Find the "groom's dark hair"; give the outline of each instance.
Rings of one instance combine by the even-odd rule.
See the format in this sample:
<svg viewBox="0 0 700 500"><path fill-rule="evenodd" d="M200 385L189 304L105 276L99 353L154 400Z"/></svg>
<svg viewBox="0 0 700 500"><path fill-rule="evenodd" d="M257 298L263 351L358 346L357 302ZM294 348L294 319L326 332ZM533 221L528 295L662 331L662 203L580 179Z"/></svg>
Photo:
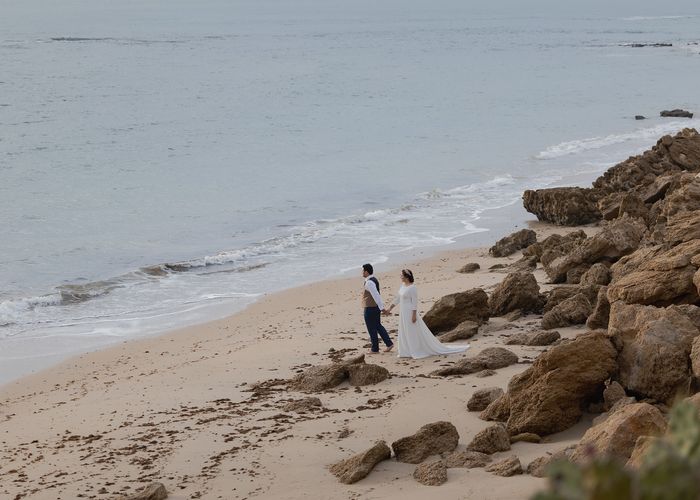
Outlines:
<svg viewBox="0 0 700 500"><path fill-rule="evenodd" d="M373 267L371 264L367 263L362 266L363 269L371 275L372 273L373 275Z"/></svg>

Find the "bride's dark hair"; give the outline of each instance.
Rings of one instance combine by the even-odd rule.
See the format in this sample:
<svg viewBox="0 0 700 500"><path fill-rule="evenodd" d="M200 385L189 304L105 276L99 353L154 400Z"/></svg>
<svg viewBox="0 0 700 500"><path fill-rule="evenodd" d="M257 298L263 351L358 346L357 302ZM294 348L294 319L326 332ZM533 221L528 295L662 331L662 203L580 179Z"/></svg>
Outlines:
<svg viewBox="0 0 700 500"><path fill-rule="evenodd" d="M414 283L414 277L412 271L408 269L404 269L402 270L402 274L410 283Z"/></svg>

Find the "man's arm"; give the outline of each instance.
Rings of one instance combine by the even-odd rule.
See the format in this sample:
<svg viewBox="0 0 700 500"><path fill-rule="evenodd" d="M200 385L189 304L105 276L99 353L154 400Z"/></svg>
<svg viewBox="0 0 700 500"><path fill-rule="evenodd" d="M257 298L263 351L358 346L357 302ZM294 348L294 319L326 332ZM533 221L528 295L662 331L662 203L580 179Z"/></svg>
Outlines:
<svg viewBox="0 0 700 500"><path fill-rule="evenodd" d="M375 283L371 280L367 280L365 283L365 289L369 292L376 303L380 309L384 309L384 304Z"/></svg>

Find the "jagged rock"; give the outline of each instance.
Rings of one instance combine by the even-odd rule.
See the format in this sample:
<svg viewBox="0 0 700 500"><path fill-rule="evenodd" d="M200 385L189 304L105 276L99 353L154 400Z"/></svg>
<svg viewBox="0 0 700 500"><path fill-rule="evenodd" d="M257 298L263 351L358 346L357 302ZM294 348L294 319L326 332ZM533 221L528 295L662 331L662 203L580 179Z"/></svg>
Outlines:
<svg viewBox="0 0 700 500"><path fill-rule="evenodd" d="M505 344L510 345L544 346L552 344L561 338L560 333L554 330L534 330L536 331L524 332L519 332L512 335L506 340Z"/></svg>
<svg viewBox="0 0 700 500"><path fill-rule="evenodd" d="M607 285L610 281L610 272L609 267L601 263L596 263L591 266L581 278L580 283L582 286L601 285Z"/></svg>
<svg viewBox="0 0 700 500"><path fill-rule="evenodd" d="M527 473L535 477L541 478L547 476L547 469L550 463L561 460L568 460L577 445L572 445L551 455L540 457L532 461L527 467Z"/></svg>
<svg viewBox="0 0 700 500"><path fill-rule="evenodd" d="M541 442L541 438L539 435L532 433L521 433L510 437L511 444L518 442L539 443Z"/></svg>
<svg viewBox="0 0 700 500"><path fill-rule="evenodd" d="M418 430L414 435L402 438L391 444L398 461L406 463L416 464L421 462L429 456L452 451L456 448L459 440L459 435L454 425L445 421L441 421L425 425Z"/></svg>
<svg viewBox="0 0 700 500"><path fill-rule="evenodd" d="M458 271L460 273L466 273L464 274L472 273L479 269L480 269L480 265L477 263L468 263L461 267Z"/></svg>
<svg viewBox="0 0 700 500"><path fill-rule="evenodd" d="M680 212L669 217L666 224L666 232L663 240L671 245L675 245L696 239L700 239L700 210L687 211Z"/></svg>
<svg viewBox="0 0 700 500"><path fill-rule="evenodd" d="M606 386L603 392L604 404L604 408L609 411L618 401L626 397L626 393L623 387L616 381L611 381L610 383L606 383Z"/></svg>
<svg viewBox="0 0 700 500"><path fill-rule="evenodd" d="M283 410L287 412L295 412L299 413L314 410L322 407L322 403L320 399L316 397L309 397L298 400L292 401L284 405Z"/></svg>
<svg viewBox="0 0 700 500"><path fill-rule="evenodd" d="M615 402L608 410L601 413L596 417L594 418L592 422L594 426L599 424L603 422L611 415L622 408L628 405L637 403L637 400L633 397L623 397ZM604 410L605 403L596 403L600 406L600 410ZM594 413L590 411L591 409L589 408L589 412Z"/></svg>
<svg viewBox="0 0 700 500"><path fill-rule="evenodd" d="M536 257L523 257L517 261L510 266L511 272L533 272L537 267L537 263L538 261Z"/></svg>
<svg viewBox="0 0 700 500"><path fill-rule="evenodd" d="M693 113L685 110L679 109L675 109L671 110L665 110L660 112L660 117L674 117L689 118L693 118Z"/></svg>
<svg viewBox="0 0 700 500"><path fill-rule="evenodd" d="M441 460L435 461L418 465L414 471L413 476L419 483L428 486L438 486L444 484L447 480L447 468L445 463Z"/></svg>
<svg viewBox="0 0 700 500"><path fill-rule="evenodd" d="M641 465L647 452L650 448L659 438L652 436L639 436L635 443L628 461L627 460L626 467L630 469L638 469Z"/></svg>
<svg viewBox="0 0 700 500"><path fill-rule="evenodd" d="M472 337L478 333L479 324L470 320L466 320L458 325L453 329L447 332L441 333L438 338L442 342L451 342L459 340L468 339Z"/></svg>
<svg viewBox="0 0 700 500"><path fill-rule="evenodd" d="M387 369L381 366L373 364L364 364L352 364L347 366L348 382L353 386L358 386L373 385L388 379L390 375Z"/></svg>
<svg viewBox="0 0 700 500"><path fill-rule="evenodd" d="M565 300L543 315L542 321L542 328L548 330L559 327L585 323L587 319L591 314L593 309L587 297L583 293L579 293L574 296Z"/></svg>
<svg viewBox="0 0 700 500"><path fill-rule="evenodd" d="M591 267L587 265L581 265L568 270L566 276L565 283L570 284L579 284L582 277L588 270Z"/></svg>
<svg viewBox="0 0 700 500"><path fill-rule="evenodd" d="M563 301L581 293L579 287L566 285L555 287L547 293L547 300L544 306L543 311L544 313L548 312Z"/></svg>
<svg viewBox="0 0 700 500"><path fill-rule="evenodd" d="M625 214L645 220L648 218L649 210L646 206L643 199L638 193L632 191L630 192L621 192L612 193L603 198L598 201L598 207L602 214L605 220L610 220L621 217Z"/></svg>
<svg viewBox="0 0 700 500"><path fill-rule="evenodd" d="M586 326L590 329L607 329L608 325L610 309L610 304L607 298L607 286L602 286L598 292L596 301L592 311L586 321Z"/></svg>
<svg viewBox="0 0 700 500"><path fill-rule="evenodd" d="M495 370L491 369L486 369L478 372L473 375L478 378L483 378L495 375L497 373Z"/></svg>
<svg viewBox="0 0 700 500"><path fill-rule="evenodd" d="M480 413L479 418L486 421L506 422L510 414L510 403L507 394L504 394L493 401Z"/></svg>
<svg viewBox="0 0 700 500"><path fill-rule="evenodd" d="M560 225L571 226L582 225L600 220L601 216L597 206L598 193L592 189L575 187L561 187L536 190L526 190L523 195L524 207L527 211L537 216L540 221L549 222Z"/></svg>
<svg viewBox="0 0 700 500"><path fill-rule="evenodd" d="M504 348L498 347L491 347L485 349L475 357L463 359L455 363L451 366L431 372L434 375L442 376L457 375L466 375L488 369L495 369L502 368L518 362L518 357L512 352Z"/></svg>
<svg viewBox="0 0 700 500"><path fill-rule="evenodd" d="M378 463L391 457L391 450L384 441L379 441L371 448L366 451L332 465L329 468L330 472L338 478L341 483L346 484L352 484L366 477L374 468Z"/></svg>
<svg viewBox="0 0 700 500"><path fill-rule="evenodd" d="M498 387L481 388L473 393L467 404L468 411L482 411L492 402L499 397L504 394L504 391Z"/></svg>
<svg viewBox="0 0 700 500"><path fill-rule="evenodd" d="M672 307L660 308L635 304L629 305L619 301L611 305L610 318L608 332L618 348L619 382L628 390L664 402L670 402L678 394L686 391L690 380L690 356L693 339L698 335L698 330L688 317Z"/></svg>
<svg viewBox="0 0 700 500"><path fill-rule="evenodd" d="M504 426L500 424L495 424L477 433L472 440L467 446L467 450L475 451L491 455L492 454L501 451L506 451L510 450L510 438Z"/></svg>
<svg viewBox="0 0 700 500"><path fill-rule="evenodd" d="M477 468L484 467L492 461L492 457L487 454L475 451L466 450L464 451L455 451L444 458L447 468Z"/></svg>
<svg viewBox="0 0 700 500"><path fill-rule="evenodd" d="M164 500L168 497L168 493L164 485L158 482L153 482L148 485L142 490L134 494L117 497L117 500Z"/></svg>
<svg viewBox="0 0 700 500"><path fill-rule="evenodd" d="M642 220L627 217L623 217L607 224L602 230L592 237L585 240L565 256L558 257L547 264L543 263L545 271L552 281L556 283L564 281L569 270L584 264L592 264L606 260L613 261L636 250L639 246L647 226Z"/></svg>
<svg viewBox="0 0 700 500"><path fill-rule="evenodd" d="M533 274L528 272L518 272L508 274L504 280L497 286L489 298L488 303L492 316L499 316L515 310L520 310L523 312L534 312L541 311L544 304L543 298L539 292L539 286Z"/></svg>
<svg viewBox="0 0 700 500"><path fill-rule="evenodd" d="M611 342L606 337L604 331L594 331L578 335L573 341L554 346L539 356L531 367L511 379L505 396L509 409L509 416L507 420L507 430L511 435L527 432L531 432L543 436L564 430L575 424L583 413L583 405L595 395L602 392L603 384L617 368L616 361L617 353ZM500 399L491 404L496 404Z"/></svg>
<svg viewBox="0 0 700 500"><path fill-rule="evenodd" d="M634 403L626 406L613 413L603 422L588 429L580 441L571 458L572 461L580 463L590 458L590 454L615 458L625 462L629 459L638 437L643 436L655 436L663 434L666 429L666 421L660 411L655 407L646 403Z"/></svg>
<svg viewBox="0 0 700 500"><path fill-rule="evenodd" d="M485 291L479 288L466 291L447 295L439 299L428 312L424 315L423 319L426 324L434 334L451 330L458 326L461 323L468 320L481 324L487 321L489 317L488 296Z"/></svg>
<svg viewBox="0 0 700 500"><path fill-rule="evenodd" d="M565 255L569 253L588 237L583 230L575 230L563 236L557 234L553 234L549 236L542 241L534 244L523 250L523 257L533 257L545 264L550 262L556 258Z"/></svg>
<svg viewBox="0 0 700 500"><path fill-rule="evenodd" d="M513 455L494 463L486 467L484 471L490 472L496 475L504 477L509 477L523 473L522 466L517 456Z"/></svg>
<svg viewBox="0 0 700 500"><path fill-rule="evenodd" d="M679 186L667 195L663 203L662 214L667 218L683 212L694 211L700 209L700 179L694 174L686 174L679 177Z"/></svg>
<svg viewBox="0 0 700 500"><path fill-rule="evenodd" d="M523 229L501 239L492 246L489 250L489 254L495 257L506 257L537 242L537 237L535 231L528 229Z"/></svg>

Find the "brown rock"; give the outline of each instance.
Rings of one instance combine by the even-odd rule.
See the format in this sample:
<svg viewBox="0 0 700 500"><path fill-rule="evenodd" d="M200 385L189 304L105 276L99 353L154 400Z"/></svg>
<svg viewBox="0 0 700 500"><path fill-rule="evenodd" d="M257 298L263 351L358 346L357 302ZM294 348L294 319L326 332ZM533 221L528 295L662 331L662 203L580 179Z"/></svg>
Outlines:
<svg viewBox="0 0 700 500"><path fill-rule="evenodd" d="M510 403L507 394L504 394L492 402L480 413L479 418L488 421L505 422L508 420L510 413Z"/></svg>
<svg viewBox="0 0 700 500"><path fill-rule="evenodd" d="M693 175L685 175L680 178L680 186L667 195L665 199L662 212L667 218L678 213L692 211L700 210L700 179Z"/></svg>
<svg viewBox="0 0 700 500"><path fill-rule="evenodd" d="M478 372L473 375L478 378L483 378L495 375L497 373L495 370L491 369L486 369Z"/></svg>
<svg viewBox="0 0 700 500"><path fill-rule="evenodd" d="M363 385L377 383L389 377L387 370L377 365L365 364L364 355L351 359L326 365L313 366L293 378L290 382L290 388L305 392L319 392L331 389L347 380L353 385Z"/></svg>
<svg viewBox="0 0 700 500"><path fill-rule="evenodd" d="M563 327L576 324L584 324L592 312L592 307L587 297L583 293L579 293L574 296L565 300L543 315L542 321L542 328L548 330L559 327Z"/></svg>
<svg viewBox="0 0 700 500"><path fill-rule="evenodd" d="M329 468L330 472L338 478L341 483L346 484L352 484L366 477L378 463L391 457L391 451L384 441L379 441L371 448L366 451L332 465Z"/></svg>
<svg viewBox="0 0 700 500"><path fill-rule="evenodd" d="M638 469L642 464L647 453L650 448L659 438L657 437L643 435L638 437L635 443L630 456L626 464L626 467L632 469Z"/></svg>
<svg viewBox="0 0 700 500"><path fill-rule="evenodd" d="M696 336L693 340L691 346L691 350L690 357L692 373L696 378L700 378L700 336Z"/></svg>
<svg viewBox="0 0 700 500"><path fill-rule="evenodd" d="M480 265L477 263L468 263L461 267L457 272L466 274L475 272L476 270L480 269Z"/></svg>
<svg viewBox="0 0 700 500"><path fill-rule="evenodd" d="M571 226L582 225L600 220L601 215L597 207L598 193L592 189L575 187L561 187L536 190L526 190L523 195L524 208L529 212L537 216L540 221L549 222L560 225Z"/></svg>
<svg viewBox="0 0 700 500"><path fill-rule="evenodd" d="M596 302L591 313L586 321L586 326L590 329L607 329L609 320L610 304L607 298L607 286L602 286L598 292Z"/></svg>
<svg viewBox="0 0 700 500"><path fill-rule="evenodd" d="M442 342L450 342L472 338L474 336L478 333L479 324L471 320L467 320L457 325L454 329L440 334L438 339Z"/></svg>
<svg viewBox="0 0 700 500"><path fill-rule="evenodd" d="M487 321L489 317L488 296L482 289L477 288L468 291L447 295L438 300L423 318L427 325L434 334L451 330L458 326L461 323L468 320L481 324Z"/></svg>
<svg viewBox="0 0 700 500"><path fill-rule="evenodd" d="M493 460L489 454L474 451L466 450L464 451L455 451L444 458L447 468L477 468L484 467Z"/></svg>
<svg viewBox="0 0 700 500"><path fill-rule="evenodd" d="M484 471L491 472L496 475L504 477L509 477L523 473L522 466L517 456L512 455L504 459L494 463L486 467Z"/></svg>
<svg viewBox="0 0 700 500"><path fill-rule="evenodd" d="M582 286L599 285L607 285L610 281L610 272L609 267L601 263L594 263L581 278L580 283Z"/></svg>
<svg viewBox="0 0 700 500"><path fill-rule="evenodd" d="M322 407L322 403L320 399L316 397L309 397L298 400L292 401L284 405L283 410L287 412L295 412L300 413L314 410Z"/></svg>
<svg viewBox="0 0 700 500"><path fill-rule="evenodd" d="M440 460L421 464L417 466L412 476L420 483L427 486L438 486L444 484L447 480L447 468L444 461Z"/></svg>
<svg viewBox="0 0 700 500"><path fill-rule="evenodd" d="M506 278L497 286L489 298L488 303L492 316L500 316L514 310L520 310L524 312L534 312L541 311L544 304L544 301L539 292L539 286L533 274L526 272L509 273Z"/></svg>
<svg viewBox="0 0 700 500"><path fill-rule="evenodd" d="M146 486L144 489L137 493L131 495L118 497L118 500L164 500L168 497L168 493L164 485L158 482L153 482Z"/></svg>
<svg viewBox="0 0 700 500"><path fill-rule="evenodd" d="M504 391L498 387L481 388L473 393L467 404L468 411L482 411L492 402L499 397L504 394Z"/></svg>
<svg viewBox="0 0 700 500"><path fill-rule="evenodd" d="M536 331L524 332L519 332L512 335L506 340L505 344L510 345L544 346L552 344L561 338L560 333L554 330L534 330Z"/></svg>
<svg viewBox="0 0 700 500"><path fill-rule="evenodd" d="M547 300L543 309L544 313L548 312L565 300L570 298L580 293L580 287L567 285L555 287L548 292L547 296Z"/></svg>
<svg viewBox="0 0 700 500"><path fill-rule="evenodd" d="M421 462L429 456L452 451L456 448L459 440L459 435L453 424L443 421L437 422L425 425L418 430L414 435L402 438L391 444L398 461L408 463L416 464Z"/></svg>
<svg viewBox="0 0 700 500"><path fill-rule="evenodd" d="M347 366L347 372L350 385L355 386L373 385L388 379L390 375L387 369L381 366L373 364L364 364L352 364Z"/></svg>
<svg viewBox="0 0 700 500"><path fill-rule="evenodd" d="M500 451L506 451L510 450L510 438L504 426L500 424L495 424L477 433L472 440L467 446L467 450L481 452L489 455Z"/></svg>
<svg viewBox="0 0 700 500"><path fill-rule="evenodd" d="M660 411L655 407L646 403L633 403L625 406L612 414L603 422L588 429L580 441L571 458L572 461L581 463L589 459L592 455L616 458L624 463L629 459L638 437L643 436L657 436L663 434L666 429L666 421Z"/></svg>
<svg viewBox="0 0 700 500"><path fill-rule="evenodd" d="M510 437L511 444L518 442L539 443L541 442L541 438L539 435L532 433L521 433Z"/></svg>
<svg viewBox="0 0 700 500"><path fill-rule="evenodd" d="M626 397L626 393L623 387L616 381L612 381L607 383L605 388L603 392L604 404L604 408L607 410L611 409L618 401Z"/></svg>
<svg viewBox="0 0 700 500"><path fill-rule="evenodd" d="M629 305L618 301L611 305L610 319L608 331L618 348L619 382L628 390L664 402L671 402L676 395L686 392L690 379L690 355L693 338L698 335L698 330L689 318L674 308L660 308L635 304Z"/></svg>
<svg viewBox="0 0 700 500"><path fill-rule="evenodd" d="M537 267L537 263L538 261L536 257L523 257L517 261L510 266L511 272L530 272L534 271Z"/></svg>
<svg viewBox="0 0 700 500"><path fill-rule="evenodd" d="M501 239L492 246L489 250L489 254L495 257L506 257L537 242L537 239L535 231L528 229L523 229L514 233Z"/></svg>
<svg viewBox="0 0 700 500"><path fill-rule="evenodd" d="M485 349L473 358L467 358L459 361L448 367L431 372L434 375L443 376L472 374L487 369L495 369L502 368L518 362L518 357L512 352L504 348L498 347L491 347Z"/></svg>
<svg viewBox="0 0 700 500"><path fill-rule="evenodd" d="M558 257L569 253L588 237L582 229L568 233L563 236L556 234L550 235L542 241L529 246L523 250L524 257L534 257L545 265Z"/></svg>
<svg viewBox="0 0 700 500"><path fill-rule="evenodd" d="M669 217L665 229L665 233L663 240L672 245L683 243L696 239L700 239L700 211L695 210L691 211L685 211L677 213Z"/></svg>
<svg viewBox="0 0 700 500"><path fill-rule="evenodd" d="M546 476L549 464L556 461L568 461L576 446L577 445L572 445L551 455L540 457L532 461L527 467L527 473L535 477L541 478Z"/></svg>

